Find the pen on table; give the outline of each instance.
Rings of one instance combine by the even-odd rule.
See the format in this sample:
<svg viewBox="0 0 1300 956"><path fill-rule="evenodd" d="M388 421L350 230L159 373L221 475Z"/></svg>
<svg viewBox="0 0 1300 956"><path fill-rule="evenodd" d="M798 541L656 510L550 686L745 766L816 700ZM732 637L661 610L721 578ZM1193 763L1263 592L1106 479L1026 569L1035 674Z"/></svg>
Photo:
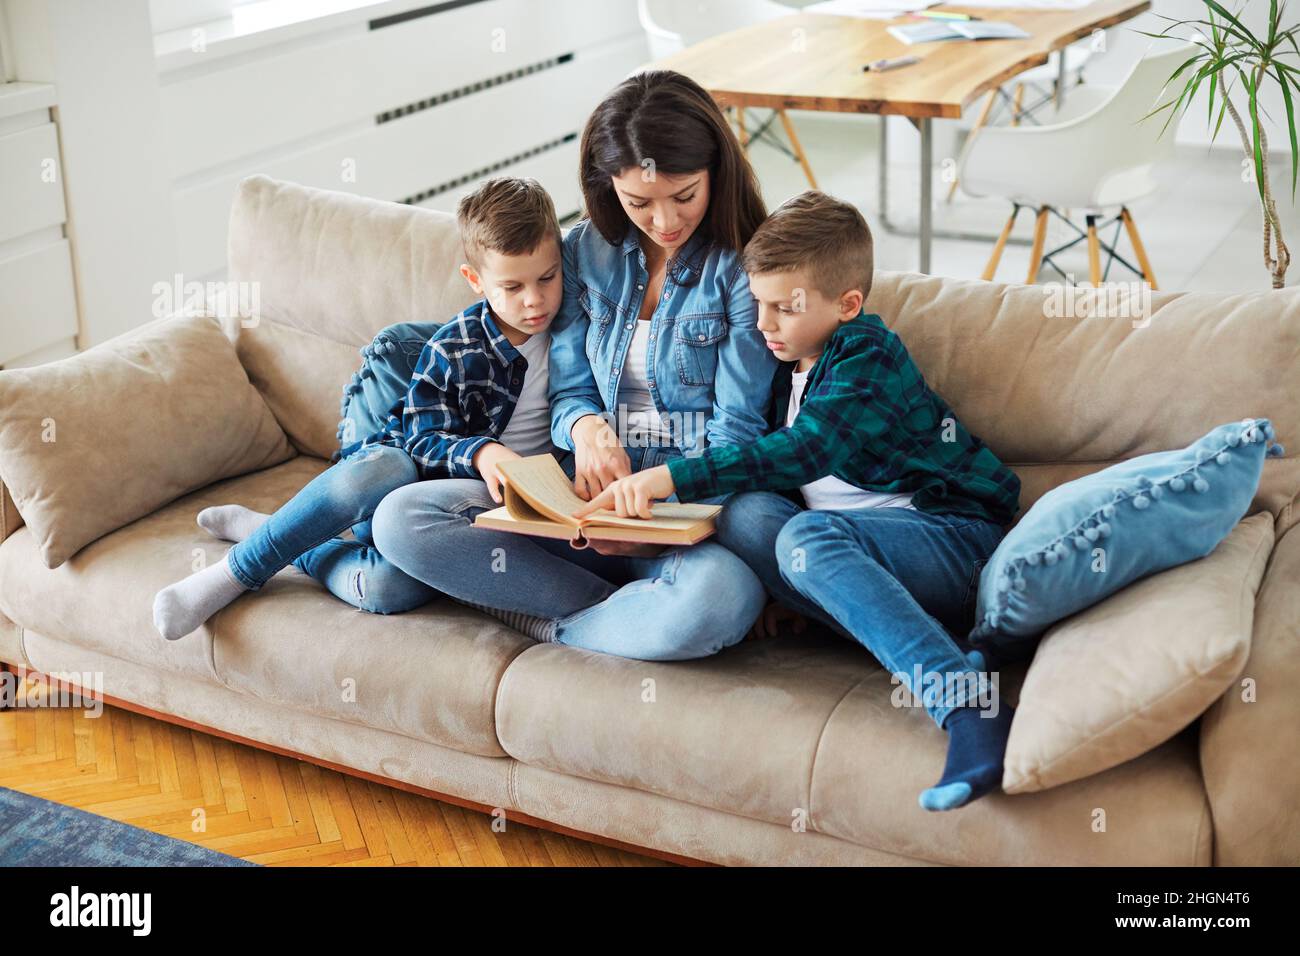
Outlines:
<svg viewBox="0 0 1300 956"><path fill-rule="evenodd" d="M979 20L979 17L961 13L938 11L916 11L912 15L918 17L933 19L974 20Z"/></svg>
<svg viewBox="0 0 1300 956"><path fill-rule="evenodd" d="M914 55L906 55L898 58L878 60L863 66L863 72L873 71L878 72L885 71L909 65L919 62L920 58Z"/></svg>

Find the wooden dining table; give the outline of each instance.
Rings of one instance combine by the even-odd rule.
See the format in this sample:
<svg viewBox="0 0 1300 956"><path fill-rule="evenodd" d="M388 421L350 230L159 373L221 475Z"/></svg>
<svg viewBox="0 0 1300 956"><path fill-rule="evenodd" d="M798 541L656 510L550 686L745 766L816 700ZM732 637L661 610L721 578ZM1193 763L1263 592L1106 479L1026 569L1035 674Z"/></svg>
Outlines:
<svg viewBox="0 0 1300 956"><path fill-rule="evenodd" d="M933 232L933 146L931 124L934 119L958 119L972 102L1028 69L1047 63L1050 54L1086 36L1139 15L1150 7L1150 0L1096 0L1075 9L1011 9L942 4L930 10L964 13L983 19L1015 23L1031 36L1018 40L944 41L908 45L886 32L889 25L924 21L905 18L886 21L813 13L796 13L708 38L649 66L685 73L709 91L719 106L906 116L919 131L919 271L929 273ZM921 62L887 71L864 71L865 64L912 54ZM882 216L888 213L885 138L882 132L879 183ZM1064 91L1063 55L1056 85L1058 102Z"/></svg>

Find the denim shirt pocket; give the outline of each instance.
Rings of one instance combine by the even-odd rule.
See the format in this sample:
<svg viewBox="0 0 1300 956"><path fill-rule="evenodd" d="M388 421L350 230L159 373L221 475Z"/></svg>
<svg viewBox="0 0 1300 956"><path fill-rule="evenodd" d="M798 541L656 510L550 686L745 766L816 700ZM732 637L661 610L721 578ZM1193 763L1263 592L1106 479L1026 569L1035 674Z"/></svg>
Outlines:
<svg viewBox="0 0 1300 956"><path fill-rule="evenodd" d="M589 321L586 343L586 349L588 356L596 355L610 328L617 311L616 305L604 296L589 287L584 287L580 297L580 304Z"/></svg>
<svg viewBox="0 0 1300 956"><path fill-rule="evenodd" d="M675 324L674 339L675 360L682 383L689 386L709 386L713 384L716 371L718 344L729 333L724 314L717 313L679 318Z"/></svg>

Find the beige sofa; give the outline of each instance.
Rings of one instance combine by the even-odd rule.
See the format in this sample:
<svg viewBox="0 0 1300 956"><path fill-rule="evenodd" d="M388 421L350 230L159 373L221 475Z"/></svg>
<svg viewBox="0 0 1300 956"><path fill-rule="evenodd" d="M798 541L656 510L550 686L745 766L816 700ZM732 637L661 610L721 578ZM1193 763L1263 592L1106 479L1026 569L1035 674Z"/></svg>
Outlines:
<svg viewBox="0 0 1300 956"><path fill-rule="evenodd" d="M655 665L535 643L478 612L443 601L387 618L356 611L292 568L215 616L199 633L165 643L150 624L152 594L190 570L191 555L224 553L193 521L200 507L231 501L270 511L323 469L334 448L340 390L359 365L358 348L392 321L445 319L467 303L453 218L428 211L299 187L258 176L244 181L234 201L229 242L230 278L260 282L260 322L225 321L240 362L292 445L286 461L200 487L93 541L52 570L9 493L0 512L0 661L44 673L102 671L105 695L126 705L473 806L673 856L729 864L913 864L1180 865L1300 863L1300 537L1295 530L1300 455L1268 460L1253 512L1267 512L1277 542L1244 619L1252 640L1242 673L1257 680L1258 699L1244 706L1234 684L1203 716L1152 749L1103 772L1037 792L995 795L954 813L926 813L915 799L942 771L946 740L920 709L891 707L889 675L862 649L847 642L796 637L746 642L710 660ZM1280 440L1300 452L1300 300L1295 293L1153 295L1154 321L1046 316L1043 289L881 272L868 304L901 334L930 382L1022 477L1025 508L1051 487L1117 460L1190 442L1214 425L1246 414L1272 417ZM156 438L151 418L125 402L102 411L142 449ZM101 475L105 504L122 488L148 489L150 474ZM191 433L194 451L224 428L220 402ZM1003 675L1003 688L1014 700L1024 665Z"/></svg>

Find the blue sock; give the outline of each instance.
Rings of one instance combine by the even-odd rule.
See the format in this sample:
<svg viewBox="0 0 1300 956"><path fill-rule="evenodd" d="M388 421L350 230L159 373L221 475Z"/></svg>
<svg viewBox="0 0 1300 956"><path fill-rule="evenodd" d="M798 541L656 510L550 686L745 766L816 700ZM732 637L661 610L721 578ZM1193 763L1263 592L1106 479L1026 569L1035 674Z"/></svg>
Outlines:
<svg viewBox="0 0 1300 956"><path fill-rule="evenodd" d="M1003 771L1003 762L1014 709L1002 701L996 716L980 716L988 712L978 707L959 706L950 712L944 726L950 737L944 771L940 781L920 794L919 803L925 810L940 811L958 808L999 788Z"/></svg>

